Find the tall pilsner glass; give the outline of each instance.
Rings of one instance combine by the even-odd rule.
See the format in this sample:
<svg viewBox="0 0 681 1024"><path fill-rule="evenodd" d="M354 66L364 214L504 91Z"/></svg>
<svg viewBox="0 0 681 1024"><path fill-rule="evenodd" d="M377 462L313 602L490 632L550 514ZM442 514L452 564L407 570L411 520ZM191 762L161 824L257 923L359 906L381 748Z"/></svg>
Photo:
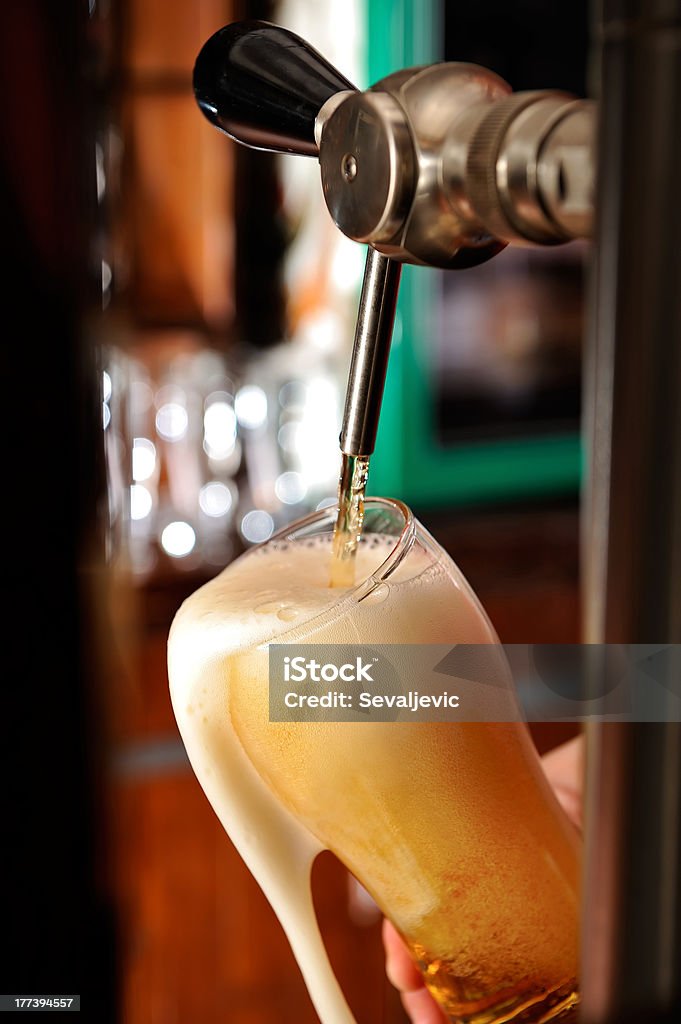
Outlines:
<svg viewBox="0 0 681 1024"><path fill-rule="evenodd" d="M269 643L360 644L499 644L480 603L454 563L401 502L370 497L357 556L356 585L347 591L328 587L335 508L317 512L284 529L266 543L248 551L183 603L173 623L169 640L169 674L174 712L194 771L221 822L272 905L287 934L323 1024L350 1024L353 1020L330 968L316 922L310 891L311 864L321 849L330 849L359 880L403 936L431 992L449 1020L489 1024L496 1021L532 1022L572 1019L577 1001L579 839L549 787L523 722L343 722L269 722L268 651ZM500 647L498 688L512 685Z"/></svg>

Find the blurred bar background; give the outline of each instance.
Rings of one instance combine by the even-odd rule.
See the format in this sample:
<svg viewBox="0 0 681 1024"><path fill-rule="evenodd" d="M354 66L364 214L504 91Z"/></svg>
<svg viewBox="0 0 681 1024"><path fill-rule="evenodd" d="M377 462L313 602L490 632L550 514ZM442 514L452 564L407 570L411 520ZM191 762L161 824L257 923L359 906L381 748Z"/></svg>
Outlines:
<svg viewBox="0 0 681 1024"><path fill-rule="evenodd" d="M180 601L246 548L307 511L334 500L339 464L337 440L365 252L338 233L325 210L315 161L255 153L235 146L203 121L190 90L193 62L205 38L228 21L259 16L298 31L361 88L397 67L443 59L479 62L503 75L515 89L556 87L586 95L588 10L585 2L449 5L431 0L86 0L56 7L45 0L11 1L2 7L2 177L6 236L6 428L9 598L18 603L6 721L6 900L13 945L2 967L4 992L40 990L83 991L95 1021L314 1024L316 1018L279 924L216 820L189 768L169 704L165 661L167 630ZM491 264L458 274L406 268L379 440L368 490L406 499L470 579L504 642L576 642L579 638L578 528L584 264L589 250L575 243L554 252L507 251ZM384 974L379 915L369 899L329 854L316 866L315 893L332 960L358 1020L400 1024L406 1019ZM573 726L534 729L540 751L573 734ZM560 34L558 53L546 46Z"/></svg>

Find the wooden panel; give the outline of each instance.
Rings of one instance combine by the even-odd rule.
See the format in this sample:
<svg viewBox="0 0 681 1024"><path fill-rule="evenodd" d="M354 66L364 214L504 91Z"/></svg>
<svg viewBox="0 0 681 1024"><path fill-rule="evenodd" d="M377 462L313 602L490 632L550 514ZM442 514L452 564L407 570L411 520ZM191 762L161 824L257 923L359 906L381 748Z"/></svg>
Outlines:
<svg viewBox="0 0 681 1024"><path fill-rule="evenodd" d="M189 78L195 57L208 37L232 19L233 4L226 0L127 0L125 16L126 31L125 48L125 63L136 79L162 75Z"/></svg>
<svg viewBox="0 0 681 1024"><path fill-rule="evenodd" d="M150 93L128 97L125 104L124 135L126 139L125 178L127 248L130 255L130 282L134 313L139 323L158 325L205 325L215 328L230 321L233 310L233 225L231 213L231 175L232 153L230 145L201 115L191 94Z"/></svg>
<svg viewBox="0 0 681 1024"><path fill-rule="evenodd" d="M200 1021L204 1024L232 1021L247 1024L272 1020L275 1007L281 1021L315 1022L303 982L294 965L283 934L258 888L226 836L190 772L174 777L122 784L118 794L119 887L122 912L121 949L123 1019L130 1024Z"/></svg>
<svg viewBox="0 0 681 1024"><path fill-rule="evenodd" d="M227 0L129 0L121 9L121 126L124 157L122 191L124 248L134 315L139 324L166 326L194 325L220 331L230 324L233 314L233 145L205 121L195 102L192 89L192 71L199 50L209 36L233 18L233 5Z"/></svg>
<svg viewBox="0 0 681 1024"><path fill-rule="evenodd" d="M130 779L117 785L115 798L116 882L118 896L122 1018L128 1024L159 1023L194 1020L206 1024L272 1024L317 1024L317 1019L291 951L275 915L218 822L189 770L166 778ZM348 919L345 870L336 862L324 862L315 873L315 891L320 923L336 972L360 1021L395 1023L401 1017L387 1014L388 1000L378 919L369 927L358 926Z"/></svg>

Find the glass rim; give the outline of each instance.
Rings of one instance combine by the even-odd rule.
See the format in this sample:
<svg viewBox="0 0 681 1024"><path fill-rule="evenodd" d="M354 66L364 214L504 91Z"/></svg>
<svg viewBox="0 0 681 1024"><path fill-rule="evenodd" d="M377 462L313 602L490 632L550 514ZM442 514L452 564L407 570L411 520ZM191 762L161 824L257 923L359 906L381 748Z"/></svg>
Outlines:
<svg viewBox="0 0 681 1024"><path fill-rule="evenodd" d="M395 542L386 558L366 577L348 589L343 596L343 600L354 597L358 601L363 599L378 585L388 578L397 569L412 547L416 534L416 526L414 514L406 504L398 499L370 495L364 499L365 511L367 506L378 506L398 514L402 520L402 527L399 534L395 534ZM335 503L310 513L280 528L258 547L264 547L276 540L290 540L301 530L328 519L334 525L339 506Z"/></svg>

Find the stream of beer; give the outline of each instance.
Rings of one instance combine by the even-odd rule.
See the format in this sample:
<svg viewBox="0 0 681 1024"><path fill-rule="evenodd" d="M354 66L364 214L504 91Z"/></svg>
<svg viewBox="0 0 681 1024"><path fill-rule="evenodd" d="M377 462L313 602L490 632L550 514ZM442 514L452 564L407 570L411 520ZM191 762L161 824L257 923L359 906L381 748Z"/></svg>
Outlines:
<svg viewBox="0 0 681 1024"><path fill-rule="evenodd" d="M364 513L364 499L369 466L369 456L353 456L343 453L338 493L338 512L334 532L330 579L330 587L352 587L355 582L355 557L361 533Z"/></svg>

